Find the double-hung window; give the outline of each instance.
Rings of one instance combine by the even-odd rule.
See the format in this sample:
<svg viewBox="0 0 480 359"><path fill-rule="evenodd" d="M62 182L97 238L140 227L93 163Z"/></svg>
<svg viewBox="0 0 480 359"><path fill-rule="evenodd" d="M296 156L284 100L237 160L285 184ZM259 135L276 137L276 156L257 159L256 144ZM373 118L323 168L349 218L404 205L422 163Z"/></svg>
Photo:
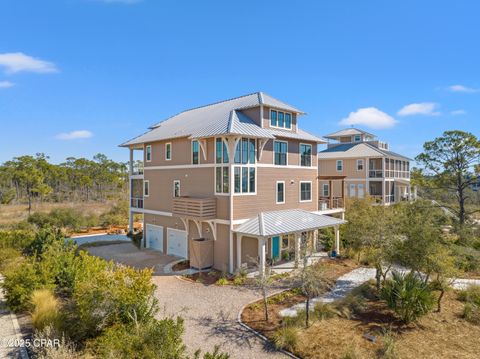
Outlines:
<svg viewBox="0 0 480 359"><path fill-rule="evenodd" d="M322 187L322 193L323 197L328 197L329 195L329 184L325 183L324 183Z"/></svg>
<svg viewBox="0 0 480 359"><path fill-rule="evenodd" d="M143 190L144 194L143 192L144 197L148 197L149 195L149 182L150 181L146 180L142 183L144 183L144 189L143 187L144 192Z"/></svg>
<svg viewBox="0 0 480 359"><path fill-rule="evenodd" d="M172 144L170 143L166 143L165 146L165 160L171 160L172 152Z"/></svg>
<svg viewBox="0 0 480 359"><path fill-rule="evenodd" d="M337 160L336 163L336 168L337 172L342 172L343 170L343 160Z"/></svg>
<svg viewBox="0 0 480 359"><path fill-rule="evenodd" d="M288 143L289 142L279 141L274 141L274 163L275 165L279 165L286 166L287 164Z"/></svg>
<svg viewBox="0 0 480 359"><path fill-rule="evenodd" d="M280 128L291 129L292 125L292 114L287 112L279 111L275 110L271 110L270 113L270 123L271 127L276 127Z"/></svg>
<svg viewBox="0 0 480 359"><path fill-rule="evenodd" d="M228 168L229 159L228 150L225 141L221 138L215 138L215 164L216 162L215 171L215 190L217 194L224 193L229 193L229 186L230 182L229 177L229 166Z"/></svg>
<svg viewBox="0 0 480 359"><path fill-rule="evenodd" d="M150 162L152 158L152 149L151 145L147 145L145 148L145 158L146 162Z"/></svg>
<svg viewBox="0 0 480 359"><path fill-rule="evenodd" d="M300 202L308 202L312 201L312 182L300 182Z"/></svg>
<svg viewBox="0 0 480 359"><path fill-rule="evenodd" d="M312 157L312 145L308 144L300 144L300 165L306 167L311 167Z"/></svg>
<svg viewBox="0 0 480 359"><path fill-rule="evenodd" d="M362 171L364 168L364 163L363 159L359 159L356 161L357 167L357 171Z"/></svg>
<svg viewBox="0 0 480 359"><path fill-rule="evenodd" d="M181 184L180 180L174 180L173 183L173 197L180 197L181 195Z"/></svg>
<svg viewBox="0 0 480 359"><path fill-rule="evenodd" d="M200 159L199 152L200 149L198 140L194 140L191 142L192 154L192 164L199 164Z"/></svg>
<svg viewBox="0 0 480 359"><path fill-rule="evenodd" d="M277 181L276 184L276 204L281 204L285 203L285 182L283 181Z"/></svg>
<svg viewBox="0 0 480 359"><path fill-rule="evenodd" d="M236 147L234 159L235 164L234 169L234 193L256 193L256 170L255 166L256 160L256 143L255 139L242 138L238 143Z"/></svg>

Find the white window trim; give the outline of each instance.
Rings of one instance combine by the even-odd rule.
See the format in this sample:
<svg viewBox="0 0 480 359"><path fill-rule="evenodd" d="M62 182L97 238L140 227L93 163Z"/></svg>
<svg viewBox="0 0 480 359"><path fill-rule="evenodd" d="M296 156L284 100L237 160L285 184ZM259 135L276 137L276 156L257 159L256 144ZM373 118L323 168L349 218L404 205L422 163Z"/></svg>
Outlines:
<svg viewBox="0 0 480 359"><path fill-rule="evenodd" d="M336 167L336 171L339 172L343 172L344 166L343 160L336 160L335 167ZM338 165L339 161L341 164L341 170L338 169Z"/></svg>
<svg viewBox="0 0 480 359"><path fill-rule="evenodd" d="M363 159L357 159L356 162L356 169L357 171L361 171L365 170L365 163ZM359 167L359 165L360 161L362 164L362 169L357 168Z"/></svg>
<svg viewBox="0 0 480 359"><path fill-rule="evenodd" d="M299 143L299 166L304 168L308 168L313 167L313 145L308 143ZM302 166L301 163L301 150L300 152L301 145L306 145L311 147L310 164L310 166Z"/></svg>
<svg viewBox="0 0 480 359"><path fill-rule="evenodd" d="M274 140L273 143L273 164L274 166L283 168L288 166L289 145L288 141L280 140ZM287 144L286 153L286 165L279 165L275 164L275 143L277 142L282 142Z"/></svg>
<svg viewBox="0 0 480 359"><path fill-rule="evenodd" d="M175 184L178 183L179 185L179 197L181 197L181 181L177 179L175 180L173 180L173 193L172 191L173 198L179 198L175 196Z"/></svg>
<svg viewBox="0 0 480 359"><path fill-rule="evenodd" d="M191 155L191 164L197 166L195 165L199 165L201 162L201 151L200 144L199 140L193 139L191 141L191 151L190 149ZM198 163L196 164L193 163L193 142L197 142L198 144Z"/></svg>
<svg viewBox="0 0 480 359"><path fill-rule="evenodd" d="M281 110L274 109L270 109L270 111L269 124L271 128L275 128L280 129L292 131L293 127L293 113ZM278 123L278 113L281 112L284 114L284 125L285 123L285 114L289 114L290 116L291 121L290 122L290 127L272 126L271 123L271 115L272 111L278 112L277 113L277 125Z"/></svg>
<svg viewBox="0 0 480 359"><path fill-rule="evenodd" d="M238 164L234 164L232 168L232 181L233 185L232 192L233 196L242 196L257 195L258 181L258 169L256 165L250 164L244 164L246 165ZM255 192L235 192L235 180L234 175L235 171L235 167L239 167L240 169L244 167L249 168L249 172L250 172L250 168L255 168ZM242 171L240 171L240 191L242 187ZM248 182L249 182L249 176L248 178ZM248 183L248 188L250 186Z"/></svg>
<svg viewBox="0 0 480 359"><path fill-rule="evenodd" d="M145 148L145 161L147 162L151 162L152 160L152 147L151 145L147 145ZM150 159L148 159L148 151L150 151Z"/></svg>
<svg viewBox="0 0 480 359"><path fill-rule="evenodd" d="M275 198L276 204L285 204L285 200L286 196L285 189L286 191L285 181L276 181L275 194L276 197ZM283 200L282 202L278 202L278 184L281 183L283 184Z"/></svg>
<svg viewBox="0 0 480 359"><path fill-rule="evenodd" d="M305 203L306 202L312 202L313 198L313 190L312 181L300 181L299 184L299 202ZM306 183L310 184L310 200L302 200L301 197L301 185L303 184Z"/></svg>
<svg viewBox="0 0 480 359"><path fill-rule="evenodd" d="M361 142L361 135L353 135L352 138L352 142L355 143ZM356 136L359 136L359 140L357 142L356 140Z"/></svg>
<svg viewBox="0 0 480 359"><path fill-rule="evenodd" d="M328 183L323 183L322 186L322 197L326 197L330 196L330 190L329 186L330 187ZM325 188L327 188L327 194L325 194Z"/></svg>
<svg viewBox="0 0 480 359"><path fill-rule="evenodd" d="M172 157L172 143L170 142L166 143L165 144L165 160L167 161L171 161ZM167 147L170 146L170 158L167 158Z"/></svg>
<svg viewBox="0 0 480 359"><path fill-rule="evenodd" d="M149 197L150 190L149 181L150 180L144 180L143 187L143 197ZM144 193L146 192L145 189L145 188L148 187L148 194Z"/></svg>
<svg viewBox="0 0 480 359"><path fill-rule="evenodd" d="M231 184L231 177L230 168L229 164L225 163L223 165L219 164L218 165L214 167L214 192L216 196L228 196L230 195L230 191L226 193L222 192L217 192L217 179L216 174L217 168L221 168L222 178L222 191L223 189L223 168L228 168L229 170L229 188Z"/></svg>

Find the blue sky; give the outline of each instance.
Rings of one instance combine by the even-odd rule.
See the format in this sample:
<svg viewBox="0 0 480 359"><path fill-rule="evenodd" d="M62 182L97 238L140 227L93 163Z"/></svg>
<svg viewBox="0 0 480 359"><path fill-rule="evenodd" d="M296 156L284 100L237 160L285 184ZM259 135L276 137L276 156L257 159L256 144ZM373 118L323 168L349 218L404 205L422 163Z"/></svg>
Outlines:
<svg viewBox="0 0 480 359"><path fill-rule="evenodd" d="M148 126L184 109L261 90L304 110L309 114L301 119L301 127L320 136L352 124L374 133L391 144L391 149L413 157L419 152L424 141L432 139L448 129L462 129L480 136L480 24L478 20L480 1L258 1L62 0L1 0L0 6L0 120L2 131L0 146L0 162L15 156L45 152L56 163L69 156L90 157L99 151L117 160L127 161L127 150L116 147L120 143L145 131Z"/></svg>

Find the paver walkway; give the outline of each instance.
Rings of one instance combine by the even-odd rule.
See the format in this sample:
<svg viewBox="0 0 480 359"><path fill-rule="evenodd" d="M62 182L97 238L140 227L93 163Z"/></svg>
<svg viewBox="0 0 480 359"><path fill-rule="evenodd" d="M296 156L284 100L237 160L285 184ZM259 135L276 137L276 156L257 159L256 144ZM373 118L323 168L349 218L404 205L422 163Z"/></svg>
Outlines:
<svg viewBox="0 0 480 359"><path fill-rule="evenodd" d="M21 339L20 330L15 314L11 313L7 307L5 302L4 295L2 290L0 290L0 358L4 358L27 359L28 356L24 347L9 347L8 345L13 341ZM4 280L0 275L0 283Z"/></svg>
<svg viewBox="0 0 480 359"><path fill-rule="evenodd" d="M185 333L183 338L189 353L192 354L196 349L200 349L204 352L213 350L214 345L219 345L221 350L229 353L231 359L254 359L287 358L287 356L276 350L269 344L265 342L243 327L237 321L237 316L242 307L250 302L260 298L259 294L255 291L245 287L206 285L186 281L173 276L156 276L153 280L157 287L156 294L161 309L160 316L181 316L185 321Z"/></svg>

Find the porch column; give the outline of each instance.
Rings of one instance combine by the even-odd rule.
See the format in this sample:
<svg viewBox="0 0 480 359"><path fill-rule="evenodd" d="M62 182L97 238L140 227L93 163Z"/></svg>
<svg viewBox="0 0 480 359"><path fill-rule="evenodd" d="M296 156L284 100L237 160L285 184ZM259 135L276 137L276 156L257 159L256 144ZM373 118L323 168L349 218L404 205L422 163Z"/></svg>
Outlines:
<svg viewBox="0 0 480 359"><path fill-rule="evenodd" d="M128 227L127 232L132 232L133 235L134 227L134 215L131 210L129 210Z"/></svg>
<svg viewBox="0 0 480 359"><path fill-rule="evenodd" d="M295 239L295 268L298 268L299 263L301 239L301 234L299 233L294 233Z"/></svg>
<svg viewBox="0 0 480 359"><path fill-rule="evenodd" d="M335 226L334 228L335 232L335 250L337 255L341 254L340 253L340 239L339 226Z"/></svg>
<svg viewBox="0 0 480 359"><path fill-rule="evenodd" d="M129 172L128 176L129 186L128 192L129 210L129 215L127 233L131 231L133 235L134 226L133 228L133 214L131 210L130 211L131 206L132 190L132 181L131 177L133 173L133 157L134 159L133 152L133 148L129 148Z"/></svg>
<svg viewBox="0 0 480 359"><path fill-rule="evenodd" d="M242 235L241 235L237 233L236 239L237 249L236 247L237 263L237 270L240 270L241 268L241 247Z"/></svg>
<svg viewBox="0 0 480 359"><path fill-rule="evenodd" d="M342 186L341 190L342 204L342 208L345 208L346 204L345 206L345 179L342 179L341 184L341 188Z"/></svg>
<svg viewBox="0 0 480 359"><path fill-rule="evenodd" d="M333 191L332 180L329 180L329 209L333 209Z"/></svg>
<svg viewBox="0 0 480 359"><path fill-rule="evenodd" d="M259 264L259 273L263 276L265 273L266 253L266 241L264 237L258 237L258 244Z"/></svg>
<svg viewBox="0 0 480 359"><path fill-rule="evenodd" d="M317 229L313 231L313 246L312 253L316 253L317 249L318 233L318 229Z"/></svg>
<svg viewBox="0 0 480 359"><path fill-rule="evenodd" d="M386 190L386 183L384 173L385 175L385 158L382 158L382 204L385 204L386 202L386 196L385 192Z"/></svg>

